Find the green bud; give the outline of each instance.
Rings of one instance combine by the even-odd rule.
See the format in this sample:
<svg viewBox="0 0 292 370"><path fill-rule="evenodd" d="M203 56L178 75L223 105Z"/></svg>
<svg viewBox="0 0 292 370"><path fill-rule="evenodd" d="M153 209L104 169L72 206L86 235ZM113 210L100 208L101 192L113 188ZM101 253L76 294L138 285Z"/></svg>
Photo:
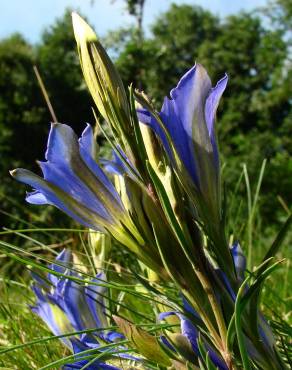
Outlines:
<svg viewBox="0 0 292 370"><path fill-rule="evenodd" d="M85 80L97 108L103 117L111 126L114 132L121 134L121 130L126 130L128 125L129 116L130 116L127 96L121 79L117 71L106 52L98 40L96 35L92 28L76 13L72 13L72 18L74 33L77 44L81 65Z"/></svg>
<svg viewBox="0 0 292 370"><path fill-rule="evenodd" d="M161 147L156 136L153 131L150 127L142 123L139 123L141 133L145 147L148 159L150 163L155 170L160 172L159 167L161 168L162 164L161 160L163 159L163 152Z"/></svg>
<svg viewBox="0 0 292 370"><path fill-rule="evenodd" d="M105 262L108 260L108 257L111 250L111 238L109 234L107 234L100 232L92 230L89 230L88 239L91 250L92 255L94 260L94 264L97 269L98 270L104 267Z"/></svg>

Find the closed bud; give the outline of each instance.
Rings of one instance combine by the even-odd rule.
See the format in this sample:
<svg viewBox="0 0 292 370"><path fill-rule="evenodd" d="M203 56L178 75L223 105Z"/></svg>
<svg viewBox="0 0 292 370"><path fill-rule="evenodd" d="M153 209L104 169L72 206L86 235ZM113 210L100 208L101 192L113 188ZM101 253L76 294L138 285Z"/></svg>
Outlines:
<svg viewBox="0 0 292 370"><path fill-rule="evenodd" d="M121 133L121 128L122 131L127 129L127 123L129 119L129 107L126 93L121 79L117 71L106 52L98 40L96 35L92 28L76 13L72 13L72 18L74 33L77 45L82 69L86 83L98 110L106 121L110 124L114 132ZM123 127L119 127L120 123Z"/></svg>
<svg viewBox="0 0 292 370"><path fill-rule="evenodd" d="M98 270L103 268L105 263L108 259L109 253L110 253L112 244L111 243L111 238L108 234L92 230L91 229L88 235L89 243L94 261L95 266Z"/></svg>

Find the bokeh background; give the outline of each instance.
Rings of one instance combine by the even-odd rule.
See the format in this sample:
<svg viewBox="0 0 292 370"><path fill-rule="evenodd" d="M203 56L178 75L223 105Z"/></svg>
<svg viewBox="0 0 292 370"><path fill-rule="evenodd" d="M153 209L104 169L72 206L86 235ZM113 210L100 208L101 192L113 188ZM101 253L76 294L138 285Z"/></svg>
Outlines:
<svg viewBox="0 0 292 370"><path fill-rule="evenodd" d="M33 71L33 65L37 66L45 85L59 122L70 124L79 133L86 122L94 123L91 108L92 102L82 79L72 31L70 14L73 9L79 11L92 25L115 62L125 84L133 83L135 87L145 90L159 109L163 98L177 82L184 72L197 61L203 64L209 72L214 84L227 72L230 78L228 87L219 109L217 126L222 157L223 172L227 190L233 197L230 218L231 232L236 231L238 239L245 240L248 203L246 183L242 174L244 163L248 170L251 189L251 195L255 193L262 161L267 159L253 230L255 242L261 254L291 209L292 189L292 67L292 2L288 0L250 0L246 1L220 0L175 1L159 0L94 0L15 0L1 1L0 24L0 199L0 220L2 227L19 229L30 223L48 226L69 226L71 220L49 207L27 206L24 201L25 187L11 179L7 171L19 166L39 171L34 160L44 158L48 130L51 119ZM101 135L98 139L102 155L108 155L107 147Z"/></svg>
<svg viewBox="0 0 292 370"><path fill-rule="evenodd" d="M24 199L27 187L14 181L9 175L10 168L22 167L40 172L35 159L43 160L51 118L32 67L37 66L59 122L70 124L79 134L87 122L94 124L91 108L93 104L82 78L71 22L71 10L77 10L94 27L101 41L114 61L126 86L132 82L136 88L143 89L153 100L159 110L164 96L176 85L179 78L197 61L207 68L214 84L227 72L229 76L229 83L219 107L217 123L224 186L228 201L228 238L239 241L252 267L258 265L273 242L292 209L292 0L178 0L173 2L166 0L0 0L0 347L4 348L51 335L47 328L31 312L27 304L36 301L30 288L30 266L19 262L19 258L33 255L35 261L53 260L53 253L68 247L82 257L87 254L86 246L87 240L86 230L53 207L28 205ZM274 331L289 340L289 329L287 322L291 322L292 302L291 296L292 280L289 258L292 254L292 232L291 227L276 258L285 260L263 289L262 308ZM40 345L30 346L0 356L0 367L4 369L38 369L64 356L64 349L57 340ZM138 260L124 249L112 246L113 261L124 268L132 267ZM100 156L110 156L110 150L101 134L97 138L100 148ZM129 300L128 305L137 309L136 302ZM143 313L146 306L143 299L141 308Z"/></svg>

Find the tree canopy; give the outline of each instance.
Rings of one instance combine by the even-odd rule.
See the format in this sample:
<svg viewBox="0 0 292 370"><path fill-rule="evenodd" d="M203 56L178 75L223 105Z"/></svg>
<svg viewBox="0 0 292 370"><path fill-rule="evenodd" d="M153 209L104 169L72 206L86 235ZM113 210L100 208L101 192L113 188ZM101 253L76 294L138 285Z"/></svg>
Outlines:
<svg viewBox="0 0 292 370"><path fill-rule="evenodd" d="M272 2L273 8L251 13L241 13L222 19L208 11L196 6L186 5L171 5L168 11L160 15L153 23L150 35L142 33L141 18L137 23L137 29L123 29L110 33L106 38L106 42L115 57L116 64L126 85L132 83L136 87L144 90L155 101L158 111L164 97L177 82L180 77L196 62L201 63L207 68L214 84L227 72L229 79L229 84L219 109L217 126L225 165L226 177L232 189L242 169L242 163L246 162L252 178L256 177L263 159L267 158L269 162L263 186L265 194L264 217L277 217L274 210L279 208L277 196L281 196L287 204L291 203L292 137L291 36L288 31L291 20L291 7L289 1L280 0ZM9 179L8 170L16 165L30 167L35 158L42 159L45 146L46 136L51 118L45 105L32 68L36 63L44 81L57 116L61 122L68 123L79 133L85 122L93 122L91 111L91 101L83 83L71 25L70 14L68 10L63 16L43 33L41 41L38 45L31 45L20 35L14 35L0 42L0 123L1 135L0 139L2 190L10 194L19 194L19 186ZM145 1L128 1L127 5L130 13L136 17L142 17Z"/></svg>

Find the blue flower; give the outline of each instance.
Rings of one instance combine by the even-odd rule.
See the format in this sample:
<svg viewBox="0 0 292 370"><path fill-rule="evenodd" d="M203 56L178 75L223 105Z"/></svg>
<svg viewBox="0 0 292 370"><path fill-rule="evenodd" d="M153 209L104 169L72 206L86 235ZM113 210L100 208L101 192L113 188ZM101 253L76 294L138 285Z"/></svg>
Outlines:
<svg viewBox="0 0 292 370"><path fill-rule="evenodd" d="M56 259L55 263L50 266L51 270L65 276L57 276L52 273L48 273L46 281L37 275L33 274L34 279L33 290L37 298L36 306L31 307L32 311L42 318L54 335L60 335L76 331L81 331L89 329L99 329L99 330L87 333L61 338L62 342L75 354L80 354L77 360L74 364L66 365L64 369L75 368L82 368L86 362L82 357L82 351L96 348L97 352L100 346L107 343L114 343L125 338L122 334L105 329L109 326L105 311L106 307L105 298L107 294L107 289L104 285L106 281L105 275L101 272L93 279L89 283L83 284L73 280L70 277L82 279L82 276L73 270L74 266L71 252L68 250L63 250ZM92 370L101 368L110 369L116 369L115 367L101 363L97 360L87 369ZM136 358L126 354L120 354L116 353L116 355L127 359L135 360ZM120 346L112 348L111 354L115 355L115 350L125 348Z"/></svg>
<svg viewBox="0 0 292 370"><path fill-rule="evenodd" d="M62 124L52 124L49 136L46 157L47 162L38 162L44 175L44 179L25 169L17 169L12 172L12 176L18 180L30 185L36 189L33 193L28 193L26 199L29 203L38 204L53 204L87 227L104 231L104 227L113 224L124 215L124 208L114 187L95 160L94 157L94 147L95 145L91 126L87 125L79 141L73 130L69 126Z"/></svg>
<svg viewBox="0 0 292 370"><path fill-rule="evenodd" d="M218 192L219 174L219 158L214 125L216 112L221 97L227 84L227 75L220 80L213 89L210 79L206 71L200 64L197 64L181 78L176 88L172 89L170 93L170 99L166 96L161 110L159 115L163 125L168 132L171 140L185 168L199 191L204 194L214 202L219 196ZM178 163L175 161L168 138L163 129L153 115L145 109L137 109L138 117L141 122L150 126L160 139L174 167L178 167Z"/></svg>
<svg viewBox="0 0 292 370"><path fill-rule="evenodd" d="M91 126L87 125L79 140L70 126L63 124L52 124L48 140L46 155L46 162L39 162L44 178L24 169L18 169L11 171L12 177L31 186L36 190L27 195L26 199L29 203L38 204L50 204L59 208L81 224L92 229L104 232L108 231L123 243L125 243L130 247L133 242L125 228L131 231L132 235L143 245L143 241L139 234L123 204L118 193L95 159L95 142Z"/></svg>
<svg viewBox="0 0 292 370"><path fill-rule="evenodd" d="M231 253L232 255L236 273L237 277L240 282L243 282L246 268L246 258L240 246L239 242L235 242L237 243L234 243L231 249Z"/></svg>
<svg viewBox="0 0 292 370"><path fill-rule="evenodd" d="M183 294L181 294L183 310L184 313L176 311L162 312L159 316L159 320L163 320L169 316L175 315L179 318L181 326L181 334L187 339L191 346L193 351L193 356L185 359L192 361L201 356L198 345L199 333L199 327L202 327L203 323L200 316ZM221 281L223 287L215 290L215 295L220 305L227 308L226 295L223 295L222 289L224 287L231 299L227 301L232 305L228 307L233 312L236 295L237 290L233 288L225 273L220 269L210 264L209 267L217 276ZM268 323L262 313L258 309L258 325L257 329L261 344L265 349L265 353L274 353L275 341L272 331ZM230 249L237 279L238 287L242 284L245 278L246 266L246 258L238 242L235 242ZM227 369L226 365L221 357L215 349L201 336L205 350L208 353L211 360L218 369ZM245 338L248 354L255 362L262 363L262 358L257 346L254 345L249 336L249 333L245 333ZM175 347L169 338L163 336L161 339L171 350L175 351ZM245 294L250 289L249 285L246 285Z"/></svg>
<svg viewBox="0 0 292 370"><path fill-rule="evenodd" d="M198 345L199 336L199 332L193 323L186 317L182 314L178 312L174 311L164 312L159 314L159 320L162 320L170 316L175 315L179 318L180 322L181 330L181 334L186 338L190 345L192 349L193 353L193 358L189 358L188 360L196 364L196 360L201 356ZM228 370L228 368L218 353L214 350L211 347L208 343L204 343L206 350L208 353L211 360L216 367L220 370ZM164 337L163 342L171 349L175 350L171 343L168 339Z"/></svg>

